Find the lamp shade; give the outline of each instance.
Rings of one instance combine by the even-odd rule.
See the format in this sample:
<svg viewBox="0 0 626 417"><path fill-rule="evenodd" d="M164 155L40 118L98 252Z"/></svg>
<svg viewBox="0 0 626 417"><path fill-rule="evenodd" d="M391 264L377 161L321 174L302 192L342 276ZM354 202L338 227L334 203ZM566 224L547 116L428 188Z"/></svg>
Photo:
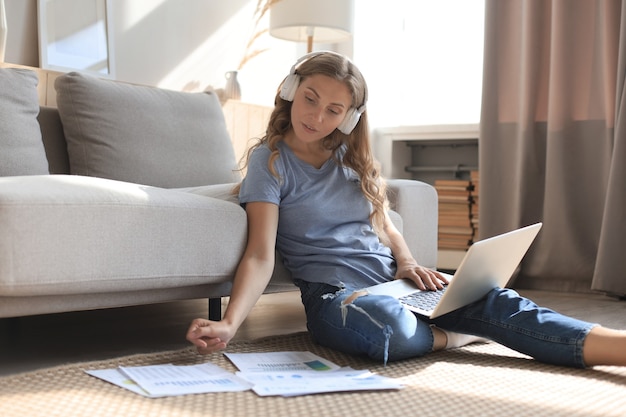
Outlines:
<svg viewBox="0 0 626 417"><path fill-rule="evenodd" d="M299 42L310 41L314 38L316 42L329 43L341 41L349 38L353 32L354 24L354 0L279 0L270 7L270 34L277 38Z"/></svg>

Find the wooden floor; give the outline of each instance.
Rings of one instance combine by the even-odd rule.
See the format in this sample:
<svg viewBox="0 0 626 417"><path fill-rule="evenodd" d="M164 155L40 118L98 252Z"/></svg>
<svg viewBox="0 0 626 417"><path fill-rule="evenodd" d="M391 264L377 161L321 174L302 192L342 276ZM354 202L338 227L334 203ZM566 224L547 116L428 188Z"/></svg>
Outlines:
<svg viewBox="0 0 626 417"><path fill-rule="evenodd" d="M98 360L139 353L177 349L189 346L184 336L191 321L198 317L208 317L208 301L203 299L187 301L103 310L46 315L0 320L0 375L10 374L77 361ZM264 295L237 334L236 339L252 339L268 335L292 333L306 330L304 311L299 300L299 292Z"/></svg>
<svg viewBox="0 0 626 417"><path fill-rule="evenodd" d="M108 359L132 354L175 349L186 347L185 333L192 318L208 316L208 306L205 299L181 302L103 310L47 315L0 320L0 376L79 361ZM236 339L247 340L270 335L286 334L306 330L304 314L298 292L264 295L237 334ZM519 291L524 295L543 305L575 317L601 323L609 327L626 329L626 302L600 295L572 294L532 291Z"/></svg>

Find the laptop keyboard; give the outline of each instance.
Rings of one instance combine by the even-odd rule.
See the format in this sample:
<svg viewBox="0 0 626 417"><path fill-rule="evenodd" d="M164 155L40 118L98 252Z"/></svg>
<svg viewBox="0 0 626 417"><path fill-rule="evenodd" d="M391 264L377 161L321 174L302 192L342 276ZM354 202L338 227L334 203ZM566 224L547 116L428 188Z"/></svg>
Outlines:
<svg viewBox="0 0 626 417"><path fill-rule="evenodd" d="M433 310L438 303L447 288L447 284L444 288L436 291L422 291L410 294L399 298L400 301L408 305L427 311Z"/></svg>

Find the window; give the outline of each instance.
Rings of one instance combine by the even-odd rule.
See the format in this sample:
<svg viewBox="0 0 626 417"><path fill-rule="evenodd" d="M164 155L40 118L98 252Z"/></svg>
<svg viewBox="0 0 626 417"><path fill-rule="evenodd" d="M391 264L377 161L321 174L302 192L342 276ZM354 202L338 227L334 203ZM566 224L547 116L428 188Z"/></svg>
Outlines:
<svg viewBox="0 0 626 417"><path fill-rule="evenodd" d="M372 127L478 123L480 118L482 75L484 17L484 0L361 0L356 2L356 16L354 40L354 60L365 76L369 87L368 115Z"/></svg>

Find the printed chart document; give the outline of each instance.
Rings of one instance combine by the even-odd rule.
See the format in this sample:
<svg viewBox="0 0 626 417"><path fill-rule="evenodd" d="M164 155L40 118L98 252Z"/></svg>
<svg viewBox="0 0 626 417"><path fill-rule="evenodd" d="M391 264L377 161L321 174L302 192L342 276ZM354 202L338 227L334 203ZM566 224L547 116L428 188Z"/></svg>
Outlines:
<svg viewBox="0 0 626 417"><path fill-rule="evenodd" d="M289 352L248 353L223 353L242 373L257 372L299 371L313 371L320 372L336 370L340 368L338 365L326 359L307 351L293 351Z"/></svg>
<svg viewBox="0 0 626 417"><path fill-rule="evenodd" d="M251 389L251 384L241 379L232 373L225 370L216 365L207 363L199 365L177 366L172 364L132 367L121 367L116 369L94 370L84 372L141 395L153 398L191 394L218 392L230 392L245 391Z"/></svg>
<svg viewBox="0 0 626 417"><path fill-rule="evenodd" d="M238 372L237 375L253 384L252 390L259 396L295 396L334 392L403 389L402 384L395 380L374 374L366 370L356 370L349 368L343 368L326 373L317 373L305 371L300 372L294 371L259 373L246 373Z"/></svg>
<svg viewBox="0 0 626 417"><path fill-rule="evenodd" d="M216 392L246 391L252 386L231 373L224 370L216 365L205 363L206 364L184 366L166 365L161 365L134 367L119 367L121 371L152 395L167 396Z"/></svg>
<svg viewBox="0 0 626 417"><path fill-rule="evenodd" d="M356 370L349 368L341 368L336 364L310 352L272 352L268 353L256 353L242 354L224 353L240 371L236 375L249 382L253 385L252 389L258 396L292 396L344 391L383 390L398 389L403 388L402 384L395 380L374 374L367 370Z"/></svg>

